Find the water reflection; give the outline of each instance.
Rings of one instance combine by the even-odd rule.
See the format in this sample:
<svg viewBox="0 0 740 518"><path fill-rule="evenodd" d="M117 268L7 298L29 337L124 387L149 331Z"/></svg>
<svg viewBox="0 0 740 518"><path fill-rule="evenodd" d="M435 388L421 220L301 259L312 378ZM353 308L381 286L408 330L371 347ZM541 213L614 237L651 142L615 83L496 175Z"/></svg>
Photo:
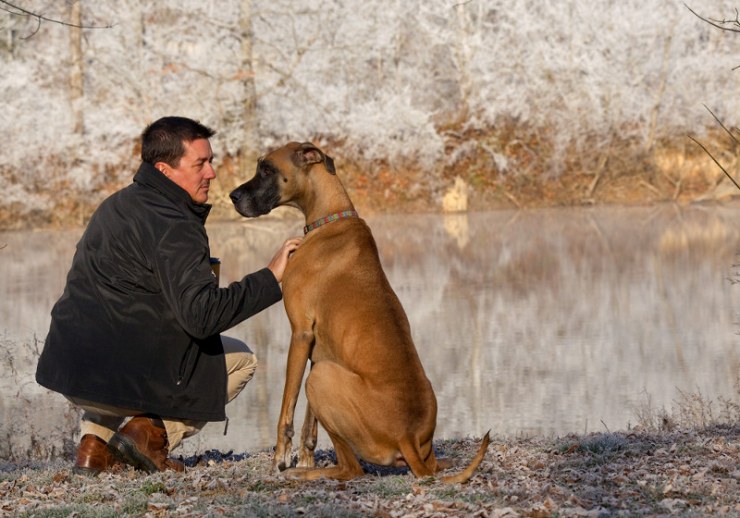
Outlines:
<svg viewBox="0 0 740 518"><path fill-rule="evenodd" d="M407 310L418 350L439 399L438 437L478 436L490 428L496 434L547 434L624 429L635 420L634 408L647 393L655 406L670 406L678 391L700 391L708 398L732 395L740 367L737 331L738 290L731 281L740 232L740 206L692 207L663 206L648 208L604 208L507 211L453 215L398 215L369 217L389 279ZM0 459L44 458L74 451L78 413L60 396L42 389L33 382L36 357L48 327L50 308L60 294L80 230L0 233L1 252L0 343ZM273 446L290 328L280 303L228 332L248 343L261 359L261 368L245 392L228 407L229 433L224 437L222 423L209 424L201 434L185 442L183 454L214 448L241 451ZM221 283L227 283L266 264L275 248L289 235L300 233L302 222L289 211L283 217L208 225L213 254L222 258ZM322 433L321 447L330 444ZM302 408L295 412L300 425Z"/></svg>

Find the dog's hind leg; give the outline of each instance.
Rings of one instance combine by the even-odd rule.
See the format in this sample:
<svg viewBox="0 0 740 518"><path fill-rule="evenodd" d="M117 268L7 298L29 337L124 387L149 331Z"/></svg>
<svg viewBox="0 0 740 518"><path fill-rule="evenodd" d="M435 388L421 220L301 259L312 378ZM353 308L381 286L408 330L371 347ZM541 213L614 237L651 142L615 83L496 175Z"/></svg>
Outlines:
<svg viewBox="0 0 740 518"><path fill-rule="evenodd" d="M363 471L357 457L356 446L372 446L373 434L369 432L362 410L363 397L362 382L358 376L339 365L330 361L323 361L314 364L306 381L306 394L308 401L307 416L302 432L302 438L306 446L302 451L304 463L299 460L299 467L282 472L284 476L295 479L312 480L319 478L346 480L362 475ZM330 437L335 449L337 460L336 466L325 468L312 468L313 463L306 458L314 453L309 447L314 438L318 419Z"/></svg>
<svg viewBox="0 0 740 518"><path fill-rule="evenodd" d="M437 462L434 452L430 451L429 457L426 459L422 458L420 447L417 439L411 434L400 441L399 446L400 452L409 468L416 477L424 477L434 475L439 468Z"/></svg>
<svg viewBox="0 0 740 518"><path fill-rule="evenodd" d="M315 480L323 478L337 480L349 480L363 475L363 470L354 452L347 442L334 434L328 433L333 443L338 463L334 466L325 468L293 468L283 471L282 475L289 479L298 480Z"/></svg>

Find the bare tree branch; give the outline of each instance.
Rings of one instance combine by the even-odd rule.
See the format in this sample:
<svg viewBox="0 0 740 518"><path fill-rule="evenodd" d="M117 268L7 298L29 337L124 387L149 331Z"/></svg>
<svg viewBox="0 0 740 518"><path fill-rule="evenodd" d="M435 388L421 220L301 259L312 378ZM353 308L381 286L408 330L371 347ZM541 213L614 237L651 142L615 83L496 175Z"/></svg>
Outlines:
<svg viewBox="0 0 740 518"><path fill-rule="evenodd" d="M714 113L705 104L704 106L709 112L720 126L723 130L724 129L736 144L740 144L740 142L737 138L734 133L730 131Z"/></svg>
<svg viewBox="0 0 740 518"><path fill-rule="evenodd" d="M26 14L21 8L20 12L11 11L9 8L4 6L5 5L0 5L0 10L5 11L14 16L19 16L30 17L32 14ZM22 39L27 39L35 35L39 30L41 26L41 19L37 17L37 25L31 34L19 38ZM5 1L0 0L0 4L4 4L13 8L19 9L11 4L7 4Z"/></svg>
<svg viewBox="0 0 740 518"><path fill-rule="evenodd" d="M36 13L25 9L5 0L0 0L0 10L4 11L14 16L22 16L35 18L37 22L37 27L31 34L22 39L29 38L36 34L40 28L42 22L47 22L54 23L69 27L84 29L108 29L113 27L113 24L101 26L93 25L80 25L59 20L47 17L42 14Z"/></svg>
<svg viewBox="0 0 740 518"><path fill-rule="evenodd" d="M734 20L725 19L723 20L715 20L706 18L700 15L693 10L688 5L684 4L687 9L693 14L703 21L713 26L722 30L733 32L740 32L740 16L738 12L736 8L736 15Z"/></svg>
<svg viewBox="0 0 740 518"><path fill-rule="evenodd" d="M724 173L732 182L740 191L740 186L715 157L710 153L706 147L697 140L691 136L688 137L703 149L704 151L715 163Z"/></svg>

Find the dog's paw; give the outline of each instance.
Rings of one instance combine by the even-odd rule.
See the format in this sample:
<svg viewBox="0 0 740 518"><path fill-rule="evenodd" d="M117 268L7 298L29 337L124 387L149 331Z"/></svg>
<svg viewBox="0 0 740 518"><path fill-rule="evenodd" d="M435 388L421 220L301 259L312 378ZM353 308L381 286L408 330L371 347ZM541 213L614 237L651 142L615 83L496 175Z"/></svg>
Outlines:
<svg viewBox="0 0 740 518"><path fill-rule="evenodd" d="M280 475L286 468L285 464L280 462L273 462L272 465L271 470L271 474L274 475Z"/></svg>
<svg viewBox="0 0 740 518"><path fill-rule="evenodd" d="M275 455L273 459L272 466L272 474L279 474L287 469L291 467L290 450L284 456L280 455Z"/></svg>
<svg viewBox="0 0 740 518"><path fill-rule="evenodd" d="M301 468L315 468L315 460L313 450L303 450L299 452L298 461L296 467Z"/></svg>

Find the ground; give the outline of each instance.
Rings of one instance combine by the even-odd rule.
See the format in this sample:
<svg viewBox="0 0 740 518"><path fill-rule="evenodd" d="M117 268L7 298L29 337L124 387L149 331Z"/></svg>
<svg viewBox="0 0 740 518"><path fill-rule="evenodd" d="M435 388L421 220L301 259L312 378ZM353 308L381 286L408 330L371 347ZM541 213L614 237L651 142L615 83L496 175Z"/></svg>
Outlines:
<svg viewBox="0 0 740 518"><path fill-rule="evenodd" d="M405 471L366 465L366 476L347 482L319 481L310 483L289 481L270 473L271 452L265 451L237 455L212 452L185 460L190 466L184 474L169 472L148 475L128 468L92 479L71 473L71 460L28 466L0 466L0 513L16 516L262 516L358 516L409 517L478 516L492 517L607 516L740 516L740 424L706 428L648 432L636 430L554 438L493 438L484 461L468 484L448 486L433 478L417 479ZM465 465L477 448L480 440L472 439L438 441L434 444L439 456L452 458L457 466ZM317 452L319 463L333 463L333 451Z"/></svg>

